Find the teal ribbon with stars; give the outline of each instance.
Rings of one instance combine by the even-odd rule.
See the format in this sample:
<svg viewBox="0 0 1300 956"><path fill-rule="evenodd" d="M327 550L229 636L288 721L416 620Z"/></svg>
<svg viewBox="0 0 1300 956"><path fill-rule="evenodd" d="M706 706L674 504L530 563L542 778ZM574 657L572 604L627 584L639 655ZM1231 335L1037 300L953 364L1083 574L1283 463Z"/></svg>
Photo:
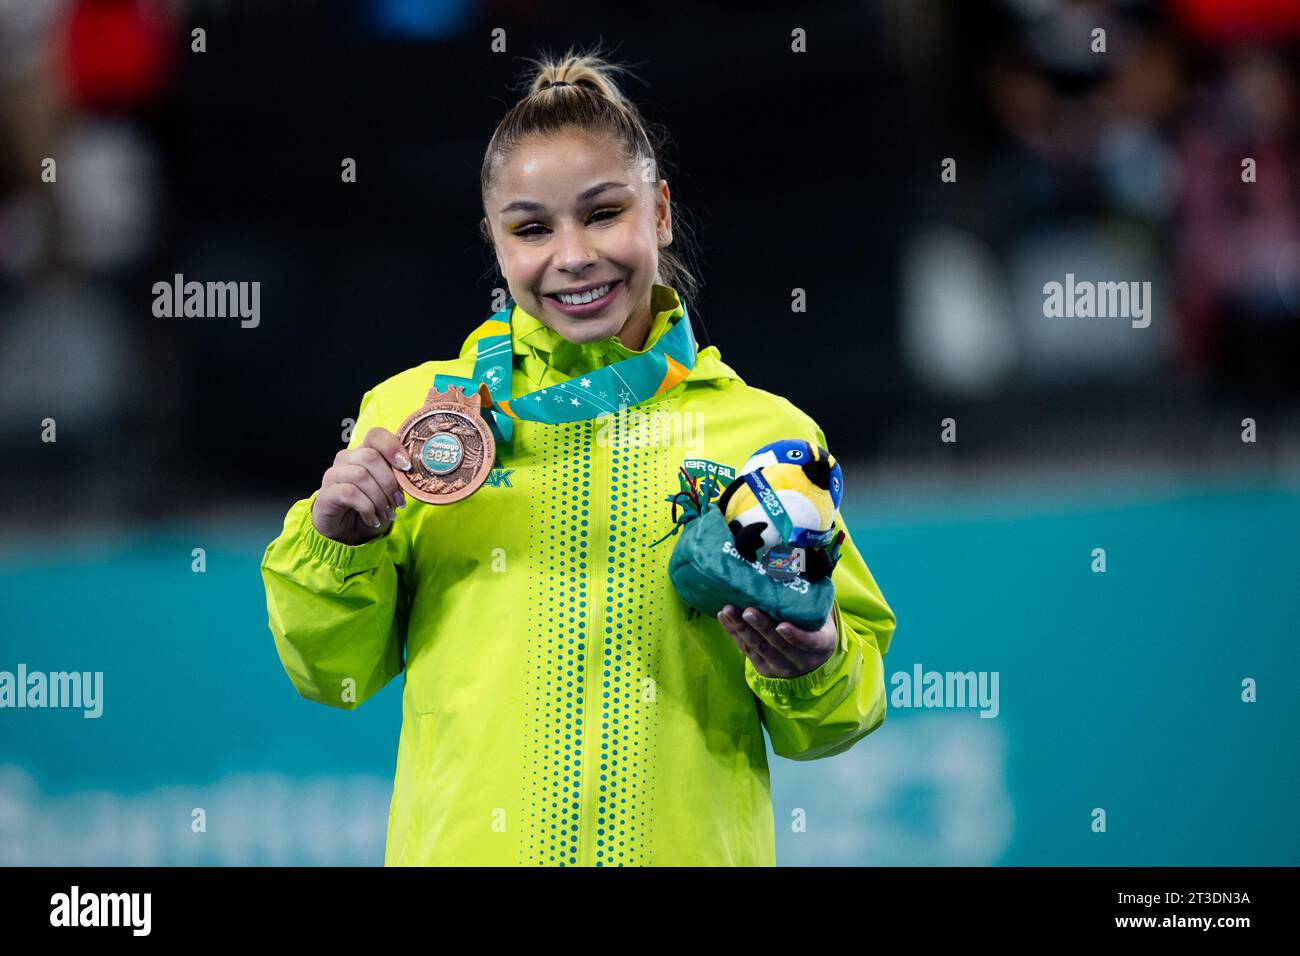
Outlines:
<svg viewBox="0 0 1300 956"><path fill-rule="evenodd" d="M476 360L471 378L440 373L435 376L433 386L444 391L453 384L464 387L467 394L487 384L494 406L484 412L497 442L512 441L514 420L559 424L591 419L603 414L615 414L670 389L689 375L696 362L698 347L684 302L681 312L650 350L518 397L512 397L513 346L510 332L481 336L476 342ZM505 308L492 317L507 326L515 303L511 297Z"/></svg>

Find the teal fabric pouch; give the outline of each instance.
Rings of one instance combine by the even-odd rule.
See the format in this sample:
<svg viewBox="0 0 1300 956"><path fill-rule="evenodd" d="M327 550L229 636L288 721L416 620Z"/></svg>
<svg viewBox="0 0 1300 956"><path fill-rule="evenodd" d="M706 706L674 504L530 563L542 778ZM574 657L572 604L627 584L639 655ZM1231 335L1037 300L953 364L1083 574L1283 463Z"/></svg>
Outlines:
<svg viewBox="0 0 1300 956"><path fill-rule="evenodd" d="M674 528L659 543L671 535L681 532L669 560L669 576L676 591L685 603L698 611L716 616L725 604L733 604L740 610L753 605L777 621L787 621L805 630L817 630L826 622L834 600L834 585L830 575L815 583L798 576L788 581L778 581L767 573L762 562L749 562L736 551L733 535L722 513L710 499L711 486L697 490L684 484L684 491L669 498L684 512L675 521Z"/></svg>

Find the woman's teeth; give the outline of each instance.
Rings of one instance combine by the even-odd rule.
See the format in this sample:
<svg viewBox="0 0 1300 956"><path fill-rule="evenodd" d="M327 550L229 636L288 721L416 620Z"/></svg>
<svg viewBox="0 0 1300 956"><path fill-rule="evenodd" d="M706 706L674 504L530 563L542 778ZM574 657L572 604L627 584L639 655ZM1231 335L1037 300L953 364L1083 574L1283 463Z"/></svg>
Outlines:
<svg viewBox="0 0 1300 956"><path fill-rule="evenodd" d="M600 298L607 294L612 287L612 283L609 283L585 292L576 294L567 294L561 293L556 296L559 300L567 304L585 304Z"/></svg>

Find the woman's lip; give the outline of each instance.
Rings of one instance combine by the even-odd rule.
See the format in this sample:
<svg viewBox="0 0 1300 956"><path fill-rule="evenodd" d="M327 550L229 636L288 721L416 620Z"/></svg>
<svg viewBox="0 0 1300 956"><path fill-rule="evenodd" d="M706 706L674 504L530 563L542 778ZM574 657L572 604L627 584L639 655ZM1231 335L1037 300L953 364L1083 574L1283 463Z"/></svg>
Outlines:
<svg viewBox="0 0 1300 956"><path fill-rule="evenodd" d="M623 280L614 280L610 283L611 288L604 296L589 303L574 305L566 303L551 295L546 296L551 305L566 315L574 317L584 317L600 311L617 295Z"/></svg>

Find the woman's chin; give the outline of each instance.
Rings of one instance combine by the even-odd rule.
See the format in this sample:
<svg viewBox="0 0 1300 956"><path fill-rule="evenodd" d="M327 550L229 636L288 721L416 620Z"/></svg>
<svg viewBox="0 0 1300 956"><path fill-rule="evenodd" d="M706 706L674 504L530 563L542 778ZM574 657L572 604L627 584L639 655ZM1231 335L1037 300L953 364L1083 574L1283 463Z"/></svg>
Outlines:
<svg viewBox="0 0 1300 956"><path fill-rule="evenodd" d="M607 318L594 318L589 320L577 319L569 317L562 317L563 324L556 329L564 337L575 344L587 344L605 339L617 333L621 328L621 323L611 321Z"/></svg>

